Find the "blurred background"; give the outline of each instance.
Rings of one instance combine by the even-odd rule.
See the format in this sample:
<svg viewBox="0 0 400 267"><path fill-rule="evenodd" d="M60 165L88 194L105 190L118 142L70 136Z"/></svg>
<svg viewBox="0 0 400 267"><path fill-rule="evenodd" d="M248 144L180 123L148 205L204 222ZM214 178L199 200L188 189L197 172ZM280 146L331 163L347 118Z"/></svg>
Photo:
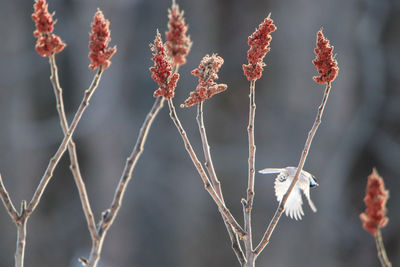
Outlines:
<svg viewBox="0 0 400 267"><path fill-rule="evenodd" d="M241 64L246 63L247 38L270 11L278 30L272 34L271 52L264 58L267 65L262 78L256 83L256 168L296 166L325 88L311 80L317 71L312 63L316 33L321 27L335 49L340 70L331 92L321 125L312 144L305 168L317 177L320 186L310 193L319 211L315 214L305 205L305 218L297 222L283 215L268 245L257 261L258 266L379 266L373 237L362 229L359 215L365 208L363 201L367 177L374 166L383 177L391 195L388 204L389 224L382 231L389 258L396 267L400 263L400 197L397 191L400 185L400 0L318 0L282 1L240 0L199 1L177 0L184 11L193 45L187 64L181 67L175 102L179 106L195 87L197 79L190 74L206 53L217 53L226 60L220 72L219 82L228 84L228 90L205 103L205 120L215 167L221 181L226 203L238 221L242 224L241 198L245 196L247 181L247 163L248 83L242 72ZM141 125L154 100L152 95L157 86L150 76L151 54L148 44L153 41L157 28L162 34L167 28L167 10L172 2L164 0L54 0L49 2L49 11L57 11L55 31L67 44L66 50L56 56L69 120L71 120L94 74L88 67L88 34L93 16L99 6L111 23L112 45L117 45L118 49L74 135L83 175L97 220L103 210L109 207L126 159L133 147ZM100 267L151 266L239 266L230 246L230 242L222 220L186 152L165 106L152 125L144 152L136 167L121 209L105 240ZM30 200L51 157L55 152L63 137L57 114L47 59L39 56L34 49L32 1L2 1L0 12L0 152L0 171L16 207L23 199ZM91 242L66 154L61 161L37 209L29 220L26 256L26 266L80 266L76 258L88 256ZM273 193L273 176L257 175L253 218L254 244L260 240L278 204ZM16 230L5 209L0 207L0 267L13 266ZM196 108L178 109L179 115L198 156L202 158L201 144L195 120Z"/></svg>

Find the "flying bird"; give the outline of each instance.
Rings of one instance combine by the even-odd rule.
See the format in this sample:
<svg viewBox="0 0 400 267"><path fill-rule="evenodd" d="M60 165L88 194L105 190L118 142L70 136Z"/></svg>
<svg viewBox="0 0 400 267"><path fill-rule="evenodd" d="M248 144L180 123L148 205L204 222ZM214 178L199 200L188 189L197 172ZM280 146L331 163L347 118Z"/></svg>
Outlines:
<svg viewBox="0 0 400 267"><path fill-rule="evenodd" d="M308 202L311 209L315 212L317 211L315 206L310 197L310 188L313 188L319 185L318 184L314 176L306 171L302 170L300 174L297 182L289 196L285 205L284 209L286 216L289 216L293 219L297 220L301 220L301 218L304 214L302 206L303 202L302 200L301 191L303 192ZM278 173L278 175L275 179L275 193L278 202L281 202L290 185L293 180L297 170L297 167L288 167L284 168L266 168L259 171L259 173L266 174L271 174Z"/></svg>

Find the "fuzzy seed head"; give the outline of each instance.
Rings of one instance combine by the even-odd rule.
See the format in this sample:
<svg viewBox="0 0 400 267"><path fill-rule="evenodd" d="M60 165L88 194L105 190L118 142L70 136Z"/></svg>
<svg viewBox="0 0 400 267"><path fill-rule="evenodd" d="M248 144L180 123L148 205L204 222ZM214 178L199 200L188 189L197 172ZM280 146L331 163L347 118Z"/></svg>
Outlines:
<svg viewBox="0 0 400 267"><path fill-rule="evenodd" d="M115 46L111 48L108 47L109 42L111 41L110 32L109 28L110 24L109 20L105 19L102 12L99 8L98 11L95 13L93 21L91 25L91 29L89 45L89 58L91 62L89 66L92 70L94 70L102 66L103 70L108 68L111 64L110 60L117 50Z"/></svg>
<svg viewBox="0 0 400 267"><path fill-rule="evenodd" d="M316 44L316 48L313 50L317 57L313 60L313 64L316 66L319 76L314 76L313 78L315 82L322 84L329 83L333 81L337 76L339 69L336 60L333 55L333 51L334 47L330 45L329 40L325 38L321 28L317 33Z"/></svg>
<svg viewBox="0 0 400 267"><path fill-rule="evenodd" d="M166 33L166 48L170 57L171 57L173 65L182 65L186 63L186 58L192 46L192 42L190 38L187 34L188 27L183 16L184 12L180 10L178 5L174 1L170 10L169 8L169 13L168 17L169 19L168 26L168 30Z"/></svg>
<svg viewBox="0 0 400 267"><path fill-rule="evenodd" d="M249 81L254 81L262 77L263 66L267 65L263 62L264 57L270 50L270 43L272 39L271 34L273 32L277 29L269 14L252 35L248 37L248 44L250 47L247 54L248 64L243 64L243 70L245 75Z"/></svg>
<svg viewBox="0 0 400 267"><path fill-rule="evenodd" d="M375 235L378 229L387 225L388 221L388 217L386 217L387 210L386 209L386 203L389 197L389 192L385 188L384 182L382 177L378 173L374 168L372 172L368 177L366 192L364 202L366 205L366 211L360 214L360 218L362 222L363 228L371 234L371 235Z"/></svg>
<svg viewBox="0 0 400 267"><path fill-rule="evenodd" d="M192 71L192 75L198 77L198 81L199 83L194 91L191 92L189 98L186 99L182 107L189 107L199 103L200 102L210 98L214 95L224 91L228 88L226 84L218 84L214 81L218 79L217 74L222 65L224 61L221 57L214 54L211 57L207 54L201 61L200 66Z"/></svg>
<svg viewBox="0 0 400 267"><path fill-rule="evenodd" d="M45 57L53 55L55 53L59 53L64 49L66 45L62 41L60 37L53 33L55 21L53 19L53 15L49 13L48 9L48 5L46 0L36 0L34 6L34 11L32 15L32 19L34 20L36 29L33 34L37 39L35 47L36 50L40 56Z"/></svg>
<svg viewBox="0 0 400 267"><path fill-rule="evenodd" d="M161 96L167 99L174 97L176 85L180 75L176 73L172 74L172 69L170 59L166 52L166 48L162 40L160 33L157 30L157 34L153 43L154 44L150 44L150 48L153 53L152 61L154 62L154 66L149 68L152 74L153 81L156 81L159 87L154 93L154 97L158 97Z"/></svg>

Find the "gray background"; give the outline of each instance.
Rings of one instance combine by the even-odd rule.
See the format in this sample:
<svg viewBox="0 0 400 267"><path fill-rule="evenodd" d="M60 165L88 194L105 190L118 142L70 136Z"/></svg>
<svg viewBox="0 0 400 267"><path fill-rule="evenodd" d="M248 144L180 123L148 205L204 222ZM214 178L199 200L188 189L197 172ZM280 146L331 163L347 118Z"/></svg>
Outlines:
<svg viewBox="0 0 400 267"><path fill-rule="evenodd" d="M208 101L205 106L205 120L217 172L221 181L227 205L242 224L240 199L244 197L247 180L247 155L248 83L242 72L241 65L246 62L247 38L270 11L278 29L273 35L271 51L266 57L267 67L262 78L256 84L257 105L256 122L257 168L297 165L307 135L322 97L324 87L313 82L312 77L317 73L312 63L316 32L321 26L335 48L340 69L332 90L321 125L314 140L305 168L317 177L321 186L310 193L319 211L314 215L306 205L304 219L299 222L282 217L269 245L258 259L258 266L379 266L373 238L362 229L358 214L364 210L363 200L367 176L373 167L377 167L391 193L388 206L390 220L382 235L394 267L400 264L400 198L396 190L400 185L400 110L399 106L400 60L400 2L392 0L299 0L263 1L259 0L201 1L178 0L185 12L193 45L187 64L181 68L175 103L180 105L196 85L197 79L190 74L206 53L217 53L226 60L220 72L220 82L228 84L228 90ZM166 30L168 1L154 0L128 0L100 1L50 0L50 11L56 11L56 32L67 44L66 49L56 57L64 90L65 106L70 120L94 74L88 67L88 33L93 15L99 6L111 23L112 45L117 45L118 50L75 134L82 171L96 218L108 207L127 157L132 149L142 122L154 101L152 94L157 87L148 70L152 64L148 44L153 40L157 27L162 33ZM231 249L227 234L215 205L203 187L201 180L184 149L182 141L164 108L153 124L143 155L139 161L120 212L106 239L100 266L239 266ZM34 49L32 1L2 1L0 12L0 172L16 206L24 199L30 200L50 157L55 151L62 138L51 85L47 59L39 57ZM76 258L88 255L90 240L76 188L68 168L69 160L64 156L37 209L29 221L25 266L79 266ZM259 241L277 206L273 190L273 176L257 175L254 217L255 244ZM15 247L16 229L5 210L0 208L0 267L12 266ZM195 108L177 110L196 150L201 157L200 139L195 121Z"/></svg>

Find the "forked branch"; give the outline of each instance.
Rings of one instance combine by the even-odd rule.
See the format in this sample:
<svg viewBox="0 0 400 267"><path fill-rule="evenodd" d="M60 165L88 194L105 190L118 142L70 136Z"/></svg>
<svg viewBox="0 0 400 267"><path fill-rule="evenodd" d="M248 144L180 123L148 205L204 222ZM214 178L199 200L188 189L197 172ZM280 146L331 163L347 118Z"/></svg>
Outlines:
<svg viewBox="0 0 400 267"><path fill-rule="evenodd" d="M189 155L197 170L203 181L205 188L212 198L218 207L220 212L224 215L227 221L239 236L240 238L244 238L246 236L246 232L242 228L235 219L229 210L221 200L218 196L211 184L209 179L195 153L192 147L184 129L176 113L176 111L171 98L168 99L168 104L170 112L170 116L178 130L183 140L186 149Z"/></svg>
<svg viewBox="0 0 400 267"><path fill-rule="evenodd" d="M284 210L284 208L288 198L299 178L299 175L302 170L308 154L312 141L319 126L321 122L321 118L330 92L331 86L331 82L327 82L322 101L318 109L317 115L314 122L313 126L309 132L297 169L295 176L293 180L278 207L262 239L254 251L256 258L260 253L266 246L269 242L270 237L272 234Z"/></svg>
<svg viewBox="0 0 400 267"><path fill-rule="evenodd" d="M209 145L205 127L204 123L203 112L203 106L204 102L200 101L198 104L197 113L196 119L201 137L203 149L205 160L205 166L211 182L213 187L221 201L225 204L221 188L221 184L217 176L214 168L210 151L210 147ZM229 223L226 219L221 212L222 219L223 219L232 244L232 248L237 258L241 264L245 263L246 259L242 250L238 236Z"/></svg>
<svg viewBox="0 0 400 267"><path fill-rule="evenodd" d="M97 232L93 212L89 202L87 193L84 181L83 181L81 173L77 156L76 147L74 142L71 137L71 140L68 144L69 155L71 163L70 168L77 186L81 202L88 226L89 231L92 239L97 236ZM51 72L50 80L52 84L54 91L56 99L57 106L57 110L59 115L60 123L64 134L66 134L68 127L68 123L65 112L64 105L63 96L63 92L61 87L59 83L58 73L58 69L56 63L54 54L49 57L49 61Z"/></svg>
<svg viewBox="0 0 400 267"><path fill-rule="evenodd" d="M85 92L84 97L76 113L70 126L63 139L63 140L54 156L51 158L47 168L33 196L27 207L23 217L29 217L31 213L35 210L45 189L53 174L53 172L59 161L62 156L66 150L73 133L75 130L85 110L89 104L89 102L95 90L98 86L102 73L102 68L99 68L89 88Z"/></svg>

